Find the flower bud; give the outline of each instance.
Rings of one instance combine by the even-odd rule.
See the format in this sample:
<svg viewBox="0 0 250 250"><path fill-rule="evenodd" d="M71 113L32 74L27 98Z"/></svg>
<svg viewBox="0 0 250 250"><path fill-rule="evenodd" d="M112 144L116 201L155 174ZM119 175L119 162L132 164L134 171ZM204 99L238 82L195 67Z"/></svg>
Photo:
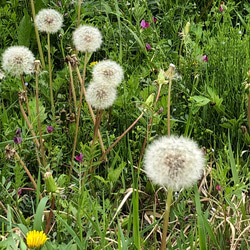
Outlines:
<svg viewBox="0 0 250 250"><path fill-rule="evenodd" d="M185 25L184 31L184 35L188 35L190 30L190 26L191 26L190 22L186 22L188 23Z"/></svg>
<svg viewBox="0 0 250 250"><path fill-rule="evenodd" d="M51 172L46 172L44 175L45 182L46 186L48 192L56 192L57 188L57 187L53 178Z"/></svg>

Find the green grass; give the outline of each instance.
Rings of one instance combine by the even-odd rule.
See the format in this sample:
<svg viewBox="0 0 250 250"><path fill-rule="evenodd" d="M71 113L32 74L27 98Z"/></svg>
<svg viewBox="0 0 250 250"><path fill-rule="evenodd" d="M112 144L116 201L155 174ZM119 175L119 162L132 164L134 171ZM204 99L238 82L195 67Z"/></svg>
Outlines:
<svg viewBox="0 0 250 250"><path fill-rule="evenodd" d="M51 35L52 76L56 116L56 123L53 122L50 100L47 49L47 35L39 33L46 65L39 77L39 104L47 166L38 167L37 157L41 159L40 149L35 145L27 123L21 114L18 102L18 92L23 88L20 79L6 74L0 82L0 212L1 234L0 249L10 249L18 239L19 249L27 249L25 235L32 230L45 230L53 195L47 192L43 176L49 166L60 192L54 194L55 204L47 235L49 239L42 249L158 249L160 245L166 198L166 190L151 183L143 169L143 156L139 161L150 120L153 117L147 140L147 144L159 136L167 134L167 111L168 85L162 86L158 102L151 105L145 102L152 93L156 96L158 89L157 80L160 69L167 70L170 63L175 64L177 74L173 82L171 96L171 134L182 135L193 138L206 153L206 169L199 185L173 194L167 238L167 249L250 249L250 231L249 155L250 131L247 116L249 91L243 83L249 83L247 73L250 69L250 3L227 1L224 12L219 11L221 1L214 1L208 6L209 1L200 1L196 5L192 2L156 0L145 1L133 0L97 0L83 1L81 8L80 24L90 24L100 29L104 42L98 51L89 55L85 82L86 88L92 79L92 62L110 59L120 64L124 71L124 79L118 87L118 95L113 107L104 111L99 129L106 149L144 112L142 117L108 154L106 161L98 161L102 155L100 144L92 145L94 127L87 103L83 101L75 155L83 154L83 163L74 161L72 176L68 176L75 134L74 103L70 88L70 74L64 57L75 53L72 36L77 24L78 4L68 0L60 0L60 6L53 0L35 0L36 13L43 8L54 8L64 16L64 24L58 33ZM0 56L9 47L15 45L26 45L39 60L39 54L32 17L30 1L26 0L18 1L12 0L0 2ZM39 141L35 97L35 75L24 75L31 109L30 121ZM5 148L8 144L13 147L26 165L38 186L38 191L33 191L33 186L20 161L16 158L6 159ZM75 69L73 75L78 105L81 87ZM22 144L14 144L13 139L18 128L22 130ZM182 38L180 34L189 21L191 25L189 35ZM81 75L84 63L84 53L77 53ZM151 25L143 30L140 24L143 19ZM56 129L51 134L46 131L46 126L52 126ZM207 62L203 61L204 54L209 58ZM146 50L146 42L153 48ZM154 23L153 16L158 20Z"/></svg>

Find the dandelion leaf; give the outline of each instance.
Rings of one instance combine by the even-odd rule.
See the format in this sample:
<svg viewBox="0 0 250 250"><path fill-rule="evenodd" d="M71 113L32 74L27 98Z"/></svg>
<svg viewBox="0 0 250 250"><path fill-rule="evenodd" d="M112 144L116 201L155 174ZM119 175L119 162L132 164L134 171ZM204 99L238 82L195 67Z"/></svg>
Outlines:
<svg viewBox="0 0 250 250"><path fill-rule="evenodd" d="M18 44L21 45L28 47L29 47L30 43L30 36L32 27L31 20L31 19L26 9L24 9L24 15L21 21L17 31L18 37Z"/></svg>

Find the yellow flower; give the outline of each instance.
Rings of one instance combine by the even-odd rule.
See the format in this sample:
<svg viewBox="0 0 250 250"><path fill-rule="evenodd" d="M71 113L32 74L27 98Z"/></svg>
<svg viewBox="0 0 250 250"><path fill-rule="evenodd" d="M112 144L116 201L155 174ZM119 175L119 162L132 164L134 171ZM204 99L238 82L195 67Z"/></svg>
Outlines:
<svg viewBox="0 0 250 250"><path fill-rule="evenodd" d="M98 63L98 61L94 61L96 62L91 62L90 65L91 67Z"/></svg>
<svg viewBox="0 0 250 250"><path fill-rule="evenodd" d="M27 240L27 244L30 249L36 248L40 249L45 243L48 239L43 231L38 232L38 231L35 230L33 231L28 232L26 242Z"/></svg>

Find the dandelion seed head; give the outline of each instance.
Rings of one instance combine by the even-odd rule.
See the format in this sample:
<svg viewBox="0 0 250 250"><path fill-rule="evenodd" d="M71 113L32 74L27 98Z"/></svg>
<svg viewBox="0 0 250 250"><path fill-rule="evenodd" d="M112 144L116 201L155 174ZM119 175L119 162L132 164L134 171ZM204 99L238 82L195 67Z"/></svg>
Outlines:
<svg viewBox="0 0 250 250"><path fill-rule="evenodd" d="M21 46L12 46L5 50L5 51L2 56L2 68L7 72L14 76L19 76L24 73L29 74L31 74L32 71L34 66L34 62L35 58L33 54L27 47Z"/></svg>
<svg viewBox="0 0 250 250"><path fill-rule="evenodd" d="M73 42L77 50L81 51L82 52L94 52L98 49L100 48L102 41L102 36L100 30L92 26L87 25L83 25L79 27L73 32Z"/></svg>
<svg viewBox="0 0 250 250"><path fill-rule="evenodd" d="M203 172L205 162L203 154L196 143L190 139L183 137L169 136L171 137L162 137L156 140L150 145L148 147L145 154L144 162L144 166L148 176L155 184L162 185L166 186L167 188L171 187L177 191L182 188L186 188L190 187L196 183L200 178Z"/></svg>
<svg viewBox="0 0 250 250"><path fill-rule="evenodd" d="M35 18L35 24L38 30L42 32L51 33L55 33L61 29L63 22L63 16L57 11L53 9L43 9L39 11Z"/></svg>
<svg viewBox="0 0 250 250"><path fill-rule="evenodd" d="M93 81L98 82L104 82L114 86L118 86L122 81L124 76L122 67L117 63L111 60L104 60L94 65L93 70Z"/></svg>
<svg viewBox="0 0 250 250"><path fill-rule="evenodd" d="M95 108L99 110L108 108L108 107L112 106L116 98L117 92L116 94L116 90L114 87L107 84L100 84L93 81L94 82L91 82L86 91L86 100Z"/></svg>

